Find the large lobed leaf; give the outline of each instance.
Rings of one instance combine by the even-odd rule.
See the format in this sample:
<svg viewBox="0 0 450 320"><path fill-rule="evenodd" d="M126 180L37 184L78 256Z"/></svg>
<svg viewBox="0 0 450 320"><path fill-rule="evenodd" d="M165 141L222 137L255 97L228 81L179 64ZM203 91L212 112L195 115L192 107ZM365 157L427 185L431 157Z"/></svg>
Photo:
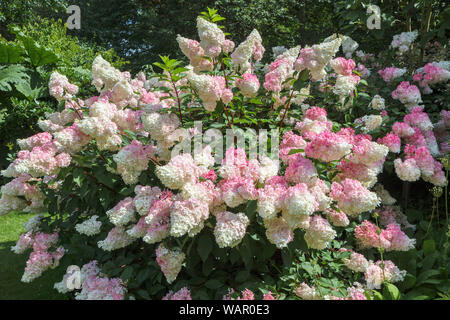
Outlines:
<svg viewBox="0 0 450 320"><path fill-rule="evenodd" d="M27 73L28 69L21 65L14 64L6 67L4 66L0 66L0 91L10 91L13 89L12 85L16 86L19 85L26 85L30 78Z"/></svg>

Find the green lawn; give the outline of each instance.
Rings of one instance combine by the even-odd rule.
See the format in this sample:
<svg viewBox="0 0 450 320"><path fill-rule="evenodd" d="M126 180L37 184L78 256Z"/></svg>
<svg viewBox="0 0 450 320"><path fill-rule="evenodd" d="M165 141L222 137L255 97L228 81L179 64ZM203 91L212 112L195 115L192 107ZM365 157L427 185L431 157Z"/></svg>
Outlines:
<svg viewBox="0 0 450 320"><path fill-rule="evenodd" d="M42 276L29 283L24 283L20 281L30 252L28 251L19 255L12 252L10 248L14 245L19 238L20 234L24 232L23 223L33 216L34 214L14 212L4 216L0 216L0 300L9 299L64 299L64 296L60 294L53 288L53 283L61 281L65 270L58 268L54 270L48 270L44 272Z"/></svg>

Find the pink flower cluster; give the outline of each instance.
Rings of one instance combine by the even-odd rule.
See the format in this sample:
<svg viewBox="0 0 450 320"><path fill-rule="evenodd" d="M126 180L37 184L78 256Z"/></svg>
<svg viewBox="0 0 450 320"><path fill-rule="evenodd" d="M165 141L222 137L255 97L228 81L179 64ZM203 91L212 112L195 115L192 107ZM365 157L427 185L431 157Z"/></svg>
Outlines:
<svg viewBox="0 0 450 320"><path fill-rule="evenodd" d="M137 185L135 189L136 196L133 201L136 210L141 216L138 222L127 230L128 235L134 238L143 238L144 241L150 244L158 242L169 236L170 232L170 210L172 203L172 193L167 191L162 192L158 187L143 186Z"/></svg>
<svg viewBox="0 0 450 320"><path fill-rule="evenodd" d="M190 39L185 38L178 35L177 37L177 41L181 50L189 59L191 64L196 72L205 71L203 70L212 71L213 67L212 61L204 58L205 54L204 49L200 45L198 41Z"/></svg>
<svg viewBox="0 0 450 320"><path fill-rule="evenodd" d="M306 112L303 117L301 122L297 122L295 129L299 131L305 139L311 140L315 138L319 134L324 131L330 131L333 125L331 121L328 121L327 117L327 113L325 109L317 107L310 107ZM303 147L306 146L306 142L305 142ZM283 136L283 141L285 140Z"/></svg>
<svg viewBox="0 0 450 320"><path fill-rule="evenodd" d="M253 291L249 289L246 289L241 292L241 295L236 297L236 300L255 300L255 295ZM261 300L276 300L271 291L266 292L268 293L263 294L263 299ZM236 293L235 292L234 289L230 289L228 294L227 294L223 296L223 300L232 300L232 294Z"/></svg>
<svg viewBox="0 0 450 320"><path fill-rule="evenodd" d="M37 145L32 148L31 151L27 150L22 150L17 154L17 158L9 165L9 167L1 172L4 177L16 177L20 174L27 174L36 178L56 174L59 170L59 168L69 166L71 162L71 156L67 153L63 152L58 154L58 147L52 142L47 142L41 146Z"/></svg>
<svg viewBox="0 0 450 320"><path fill-rule="evenodd" d="M78 86L71 84L68 80L66 76L62 75L55 71L51 74L49 82L49 91L52 96L55 97L58 101L63 100L70 100L78 91Z"/></svg>
<svg viewBox="0 0 450 320"><path fill-rule="evenodd" d="M59 265L59 260L63 257L65 250L62 246L50 251L51 248L55 246L58 240L58 233L48 234L41 232L28 232L21 235L17 243L11 250L18 254L22 253L31 247L33 250L30 255L25 268L21 281L28 283L41 276L44 271L50 268L54 268Z"/></svg>
<svg viewBox="0 0 450 320"><path fill-rule="evenodd" d="M419 107L414 107L410 112L403 117L403 122L395 122L390 133L379 141L386 145L390 144L389 140L394 139L397 141L394 151L400 151L399 141L401 137L407 145L403 148L406 156L404 161L399 158L394 161L395 170L400 179L406 181L417 181L420 177L424 180L438 186L445 186L447 182L442 164L438 161L433 159L433 155L438 155L439 151L437 141L433 131L433 126L427 114Z"/></svg>
<svg viewBox="0 0 450 320"><path fill-rule="evenodd" d="M176 278L181 269L183 262L185 258L185 254L177 250L171 250L167 248L161 243L156 250L156 260L166 278L168 283L172 283Z"/></svg>
<svg viewBox="0 0 450 320"><path fill-rule="evenodd" d="M376 210L376 214L378 214L378 218L381 226L386 226L390 224L397 224L402 226L405 228L410 228L414 230L415 230L415 226L409 223L406 216L401 212L400 207L394 206L385 206L380 209Z"/></svg>
<svg viewBox="0 0 450 320"><path fill-rule="evenodd" d="M378 70L378 74L383 78L384 81L388 83L391 82L397 78L401 77L402 76L406 73L406 69L404 69L393 67L386 67L388 68Z"/></svg>
<svg viewBox="0 0 450 320"><path fill-rule="evenodd" d="M155 147L148 145L143 147L142 143L136 140L132 140L130 144L121 149L118 153L113 156L114 161L117 163L117 171L122 177L122 178L126 184L133 184L137 183L139 177L142 171L146 170L149 162L150 158L154 156L155 151Z"/></svg>
<svg viewBox="0 0 450 320"><path fill-rule="evenodd" d="M256 75L248 73L244 73L243 75L242 73L242 79L240 78L239 77L236 81L236 86L240 89L242 94L246 97L254 97L257 93L260 86L259 80L258 79Z"/></svg>
<svg viewBox="0 0 450 320"><path fill-rule="evenodd" d="M298 57L295 62L294 67L296 71L301 71L307 69L311 72L312 80L317 81L325 77L326 73L324 69L326 65L330 62L332 58L339 49L341 42L341 38L336 38L330 37L320 44L313 45L312 47L308 47L301 49Z"/></svg>
<svg viewBox="0 0 450 320"><path fill-rule="evenodd" d="M346 179L340 182L342 183L332 182L330 196L338 203L338 207L344 211L348 216L356 216L363 212L373 210L379 205L380 201L376 194L365 188L358 180Z"/></svg>
<svg viewBox="0 0 450 320"><path fill-rule="evenodd" d="M81 292L75 294L75 300L123 300L126 292L127 291L123 283L121 278L110 278L93 275L86 279L86 281L82 284L82 288Z"/></svg>
<svg viewBox="0 0 450 320"><path fill-rule="evenodd" d="M346 137L342 135L338 134L332 132L327 130L328 131L323 131L316 135L306 147L305 152L307 156L316 159L326 162L329 162L339 160L351 152L352 146Z"/></svg>
<svg viewBox="0 0 450 320"><path fill-rule="evenodd" d="M187 72L187 78L192 87L196 90L200 99L202 100L204 108L209 111L214 111L217 105L217 101L221 101L225 104L230 103L233 98L233 94L230 88L228 88L227 83L225 78L221 76L213 76L202 74L197 74L192 71Z"/></svg>
<svg viewBox="0 0 450 320"><path fill-rule="evenodd" d="M395 283L403 280L406 274L405 270L401 271L392 261L388 260L381 260L376 262L369 265L364 273L366 284L368 289L380 289L382 284L385 282Z"/></svg>
<svg viewBox="0 0 450 320"><path fill-rule="evenodd" d="M381 229L366 219L361 225L355 228L354 233L360 244L361 248L370 248L368 247L382 248L388 251L407 251L414 248L415 239L410 239L401 229L399 225L394 223L388 224L386 229Z"/></svg>
<svg viewBox="0 0 450 320"><path fill-rule="evenodd" d="M441 153L445 154L446 152L450 151L450 146L448 141L450 141L450 111L444 110L443 109L440 113L440 119L434 126L434 133L437 140L440 144L441 149Z"/></svg>
<svg viewBox="0 0 450 320"><path fill-rule="evenodd" d="M268 91L273 91L274 93L278 93L282 90L284 85L284 81L293 73L293 63L292 59L285 58L280 57L269 65L269 71L265 75L265 81L263 87Z"/></svg>
<svg viewBox="0 0 450 320"><path fill-rule="evenodd" d="M122 248L127 246L135 240L127 234L125 228L122 226L116 226L110 230L106 238L103 240L97 242L98 247L106 251L110 251Z"/></svg>
<svg viewBox="0 0 450 320"><path fill-rule="evenodd" d="M170 291L161 299L164 300L192 300L190 291L187 287L183 287L178 291L176 292Z"/></svg>
<svg viewBox="0 0 450 320"><path fill-rule="evenodd" d="M63 277L62 281L54 284L54 288L61 293L66 293L74 290L75 289L81 289L81 291L75 293L75 300L123 300L127 291L126 287L120 278L108 278L100 272L100 268L97 261L94 260L82 266L81 270L79 270L77 274L72 273L77 270L69 270ZM79 277L79 288L77 288L73 285L68 287L69 282L75 277Z"/></svg>
<svg viewBox="0 0 450 320"><path fill-rule="evenodd" d="M443 83L447 82L450 78L450 71L447 70L435 63L428 63L423 67L422 71L419 71L413 75L413 80L419 82L420 87L423 89L425 94L430 94L434 91L429 86L438 83Z"/></svg>
<svg viewBox="0 0 450 320"><path fill-rule="evenodd" d="M39 213L45 211L44 200L44 195L40 190L38 186L34 184L29 184L34 180L28 175L22 174L0 188L1 195L0 200L0 216L7 214L12 211L18 211Z"/></svg>
<svg viewBox="0 0 450 320"><path fill-rule="evenodd" d="M353 70L356 66L355 62L351 59L346 59L342 57L338 57L330 61L330 64L334 71L339 74L345 76L349 76L352 74Z"/></svg>
<svg viewBox="0 0 450 320"><path fill-rule="evenodd" d="M404 104L407 109L410 110L415 106L419 105L422 101L420 90L417 86L413 85L406 81L402 81L392 93L392 98L398 100L403 104Z"/></svg>
<svg viewBox="0 0 450 320"><path fill-rule="evenodd" d="M279 156L284 163L288 163L289 161L289 152L293 149L300 149L304 150L305 146L306 148L307 143L302 137L293 133L293 131L288 131L283 134L282 140L279 147Z"/></svg>

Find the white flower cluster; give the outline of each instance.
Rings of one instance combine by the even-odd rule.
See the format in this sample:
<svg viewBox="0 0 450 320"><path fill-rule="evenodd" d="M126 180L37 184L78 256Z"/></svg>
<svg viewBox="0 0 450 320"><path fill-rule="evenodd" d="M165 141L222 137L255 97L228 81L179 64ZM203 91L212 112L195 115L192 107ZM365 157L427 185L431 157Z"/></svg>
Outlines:
<svg viewBox="0 0 450 320"><path fill-rule="evenodd" d="M133 140L130 144L121 149L117 154L113 155L113 159L117 165L117 172L121 175L124 182L129 185L137 183L140 175L143 171L147 169L148 165L150 159L154 153L154 147L149 145L144 147L139 141Z"/></svg>
<svg viewBox="0 0 450 320"><path fill-rule="evenodd" d="M311 72L311 76L313 81L317 81L324 78L326 75L325 66L328 64L339 49L342 39L334 36L330 36L321 43L313 46L311 48L307 47L302 50L300 57L296 62L294 66L296 71L301 71L307 68Z"/></svg>
<svg viewBox="0 0 450 320"><path fill-rule="evenodd" d="M118 70L111 66L111 64L105 60L99 55L94 59L92 67L92 73L93 79L92 83L96 88L99 92L111 90L115 85L117 83L123 79L122 73Z"/></svg>
<svg viewBox="0 0 450 320"><path fill-rule="evenodd" d="M183 154L174 157L170 160L168 164L163 166L158 166L155 171L158 177L163 184L167 187L171 189L181 189L186 183L191 182L195 182L198 178L202 170L195 164L193 159L190 154Z"/></svg>
<svg viewBox="0 0 450 320"><path fill-rule="evenodd" d="M102 223L96 219L100 218L96 214L89 219L83 222L75 225L75 230L81 234L84 234L88 236L92 236L97 234L100 233Z"/></svg>
<svg viewBox="0 0 450 320"><path fill-rule="evenodd" d="M203 201L195 199L188 199L190 200L179 201L175 201L172 206L170 214L171 225L170 234L173 236L178 237L182 236L187 233L188 235L192 237L202 230L204 226L203 222L209 217L209 208L207 203Z"/></svg>
<svg viewBox="0 0 450 320"><path fill-rule="evenodd" d="M150 111L141 115L141 119L145 130L150 134L151 138L157 142L157 146L156 152L162 160L170 160L170 153L169 149L177 142L181 141L188 136L186 130L179 128L180 124L178 116L172 113L162 113Z"/></svg>
<svg viewBox="0 0 450 320"><path fill-rule="evenodd" d="M98 242L98 247L106 251L110 251L126 247L134 241L134 238L130 237L122 226L121 226L111 229L111 230L108 234L107 238L103 240Z"/></svg>
<svg viewBox="0 0 450 320"><path fill-rule="evenodd" d="M395 171L397 175L401 180L406 181L412 182L416 181L420 178L421 174L420 168L418 166L414 158L407 159L403 161L399 158L394 160L394 163Z"/></svg>
<svg viewBox="0 0 450 320"><path fill-rule="evenodd" d="M266 236L268 240L272 243L278 248L280 249L285 247L293 240L294 236L292 229L283 217L277 217L270 219L264 219L264 225L266 228Z"/></svg>
<svg viewBox="0 0 450 320"><path fill-rule="evenodd" d="M329 245L330 241L336 237L337 233L332 227L327 220L318 215L314 215L310 220L309 224L309 228L306 230L304 238L309 247L314 249L318 249L320 250L325 248Z"/></svg>
<svg viewBox="0 0 450 320"><path fill-rule="evenodd" d="M400 54L402 54L409 50L410 45L415 41L418 35L418 32L419 31L415 30L411 32L404 32L393 36L393 39L391 43L391 47L394 48L398 48L399 55Z"/></svg>
<svg viewBox="0 0 450 320"><path fill-rule="evenodd" d="M303 183L300 183L293 187L290 187L287 191L283 196L283 204L282 208L283 216L286 220L286 221L292 229L300 228L307 229L309 226L309 216L312 215L318 206L314 196L309 192L307 185Z"/></svg>
<svg viewBox="0 0 450 320"><path fill-rule="evenodd" d="M342 38L342 44L341 42L342 48L342 50L345 55L345 56L347 59L351 58L353 53L359 46L359 44L351 38L349 36L345 36L345 34Z"/></svg>
<svg viewBox="0 0 450 320"><path fill-rule="evenodd" d="M249 70L251 70L251 60L252 56L256 61L260 61L265 50L262 46L262 39L258 31L255 28L246 39L246 40L239 45L231 55L232 61L234 65L235 69L239 69L241 73L245 73Z"/></svg>
<svg viewBox="0 0 450 320"><path fill-rule="evenodd" d="M385 99L383 98L379 95L375 95L372 99L370 103L369 104L369 108L371 108L375 110L384 110L385 108Z"/></svg>
<svg viewBox="0 0 450 320"><path fill-rule="evenodd" d="M121 201L114 207L106 212L107 215L112 223L117 226L125 226L128 222L135 221L135 209L132 197L127 197Z"/></svg>
<svg viewBox="0 0 450 320"><path fill-rule="evenodd" d="M214 232L215 238L217 243L220 248L229 247L234 247L239 244L245 235L247 227L250 221L247 216L243 213L237 213L237 214L225 211L226 212L220 212L216 214L217 223L215 227Z"/></svg>
<svg viewBox="0 0 450 320"><path fill-rule="evenodd" d="M332 90L337 95L341 97L345 97L350 95L355 89L358 82L356 81L354 76L337 75L336 81L335 85Z"/></svg>
<svg viewBox="0 0 450 320"><path fill-rule="evenodd" d="M366 115L362 117L355 120L355 124L357 128L359 127L363 133L368 133L372 131L373 131L381 126L383 120L381 116L379 115Z"/></svg>
<svg viewBox="0 0 450 320"><path fill-rule="evenodd" d="M101 102L95 102L90 108L89 116L78 122L78 126L83 133L95 138L99 149L102 150L106 150L115 151L119 149L122 141L117 125L113 120L114 115L117 110L116 106L112 104Z"/></svg>
<svg viewBox="0 0 450 320"><path fill-rule="evenodd" d="M175 249L176 250L171 250L167 248L161 243L158 247L156 251L156 260L165 276L168 283L172 283L176 278L181 269L183 262L185 258L185 254L179 250Z"/></svg>
<svg viewBox="0 0 450 320"><path fill-rule="evenodd" d="M161 189L158 187L145 186L137 185L134 190L136 195L133 200L134 205L136 210L140 216L144 216L148 214L153 201L155 201L161 193Z"/></svg>
<svg viewBox="0 0 450 320"><path fill-rule="evenodd" d="M225 40L225 36L222 30L215 24L208 21L202 17L198 16L197 19L197 27L198 33L200 40L200 45L204 50L206 55L211 57L215 57L219 55L221 51L221 47Z"/></svg>

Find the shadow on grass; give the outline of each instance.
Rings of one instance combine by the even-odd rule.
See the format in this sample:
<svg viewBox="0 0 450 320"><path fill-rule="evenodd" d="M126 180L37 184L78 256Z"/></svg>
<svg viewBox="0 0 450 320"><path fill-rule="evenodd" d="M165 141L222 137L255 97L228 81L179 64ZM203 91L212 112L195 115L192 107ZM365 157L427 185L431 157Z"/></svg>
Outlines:
<svg viewBox="0 0 450 320"><path fill-rule="evenodd" d="M66 299L64 295L58 293L53 287L54 283L61 281L62 278L65 272L62 268L51 269L44 272L41 276L30 283L24 283L20 281L25 268L30 252L29 250L22 254L16 254L9 249L16 244L12 241L0 242L0 300L47 300Z"/></svg>

